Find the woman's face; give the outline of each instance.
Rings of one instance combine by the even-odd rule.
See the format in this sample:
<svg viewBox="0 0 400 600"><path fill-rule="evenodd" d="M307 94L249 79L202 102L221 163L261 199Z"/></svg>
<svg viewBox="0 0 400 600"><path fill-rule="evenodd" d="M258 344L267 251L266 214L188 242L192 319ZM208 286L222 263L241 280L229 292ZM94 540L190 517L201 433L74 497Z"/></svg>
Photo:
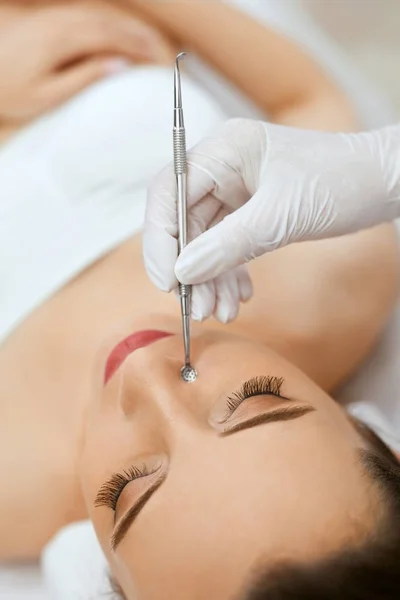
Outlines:
<svg viewBox="0 0 400 600"><path fill-rule="evenodd" d="M86 503L100 541L118 580L130 599L229 598L243 587L255 566L286 558L308 559L342 546L369 524L371 495L367 493L370 484L362 469L356 450L364 444L340 408L301 372L265 346L225 333L210 331L201 326L192 329L192 358L198 372L197 382L189 384L180 379L183 351L180 323L169 318L150 317L132 325L106 343L100 351L94 373L93 393L87 414L80 459L81 477ZM128 354L121 346L108 360L115 345L135 331L153 329L173 333ZM129 341L131 349L150 340L145 336L133 336Z"/></svg>

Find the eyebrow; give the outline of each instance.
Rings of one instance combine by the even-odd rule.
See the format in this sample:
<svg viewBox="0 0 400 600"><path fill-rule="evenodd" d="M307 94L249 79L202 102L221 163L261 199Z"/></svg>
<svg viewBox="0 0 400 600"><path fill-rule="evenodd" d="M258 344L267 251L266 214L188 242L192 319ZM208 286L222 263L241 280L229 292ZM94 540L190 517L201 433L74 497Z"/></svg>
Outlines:
<svg viewBox="0 0 400 600"><path fill-rule="evenodd" d="M315 408L310 405L284 407L258 415L252 418L237 424L219 434L225 437L234 433L255 427L265 423L282 422L297 419L302 417L309 413L314 412ZM112 535L111 542L111 550L115 551L126 535L131 526L136 519L143 508L165 480L165 474L151 486L127 512L116 527Z"/></svg>
<svg viewBox="0 0 400 600"><path fill-rule="evenodd" d="M115 528L111 538L111 550L115 551L126 535L129 529L141 511L152 496L165 480L165 474L160 476L133 505L122 518Z"/></svg>
<svg viewBox="0 0 400 600"><path fill-rule="evenodd" d="M310 405L301 405L299 406L295 406L283 407L261 414L232 426L222 431L220 435L225 436L231 435L231 434L258 426L262 424L280 422L292 420L300 418L307 414L315 411L314 407Z"/></svg>

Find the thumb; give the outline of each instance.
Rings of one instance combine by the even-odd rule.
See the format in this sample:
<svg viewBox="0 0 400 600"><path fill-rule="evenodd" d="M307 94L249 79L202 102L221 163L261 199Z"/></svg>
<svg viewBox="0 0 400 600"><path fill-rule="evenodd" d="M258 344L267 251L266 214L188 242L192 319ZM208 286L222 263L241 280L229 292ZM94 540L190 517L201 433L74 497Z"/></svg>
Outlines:
<svg viewBox="0 0 400 600"><path fill-rule="evenodd" d="M129 65L128 61L122 58L92 58L62 72L52 80L48 87L49 106L54 107L68 100L85 89L85 88L109 75L115 74L125 71Z"/></svg>
<svg viewBox="0 0 400 600"><path fill-rule="evenodd" d="M257 233L252 225L253 219L253 203L257 198L253 196L253 199L239 209L227 216L220 222L189 243L177 260L175 267L175 274L178 280L186 284L197 284L211 280L223 273L249 261L257 255Z"/></svg>
<svg viewBox="0 0 400 600"><path fill-rule="evenodd" d="M245 205L227 216L219 223L192 241L184 250L178 259L175 266L175 275L180 282L187 284L199 284L215 278L221 274L288 243L287 232L289 225L293 219L289 217L288 207L285 203L277 202L275 197L267 198L265 190L260 189Z"/></svg>
<svg viewBox="0 0 400 600"><path fill-rule="evenodd" d="M248 236L241 228L238 222L229 215L221 222L192 241L183 251L177 260L175 267L175 273L177 280L188 285L207 282L228 271L244 263L248 255Z"/></svg>

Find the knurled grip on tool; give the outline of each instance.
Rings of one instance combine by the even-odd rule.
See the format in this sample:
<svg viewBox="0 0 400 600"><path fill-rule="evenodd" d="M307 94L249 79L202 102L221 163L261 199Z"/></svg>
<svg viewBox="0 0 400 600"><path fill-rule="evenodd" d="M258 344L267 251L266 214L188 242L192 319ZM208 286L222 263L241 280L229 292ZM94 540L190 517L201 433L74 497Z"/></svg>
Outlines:
<svg viewBox="0 0 400 600"><path fill-rule="evenodd" d="M174 128L173 133L174 160L175 175L186 174L187 170L186 149L186 134L184 128Z"/></svg>
<svg viewBox="0 0 400 600"><path fill-rule="evenodd" d="M182 310L182 314L191 317L191 301L192 287L191 285L179 284L179 292Z"/></svg>
<svg viewBox="0 0 400 600"><path fill-rule="evenodd" d="M181 298L186 298L190 299L192 287L191 285L179 284L179 290Z"/></svg>

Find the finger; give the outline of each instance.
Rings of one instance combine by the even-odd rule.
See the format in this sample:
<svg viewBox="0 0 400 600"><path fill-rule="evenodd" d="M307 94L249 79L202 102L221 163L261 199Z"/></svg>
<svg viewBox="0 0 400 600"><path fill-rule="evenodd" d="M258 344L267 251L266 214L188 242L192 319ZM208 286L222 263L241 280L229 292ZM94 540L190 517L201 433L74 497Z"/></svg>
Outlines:
<svg viewBox="0 0 400 600"><path fill-rule="evenodd" d="M177 239L178 235L178 222L176 192L176 181L172 165L168 165L153 181L149 188L146 207L145 223L143 234L143 251L145 267L152 282L160 289L168 292L176 288L177 282L174 269L178 253ZM194 219L190 213L189 222L189 239L194 238L202 232L207 225L206 213L209 209L213 216L218 209L212 205L216 201L212 197L209 202L206 195L204 209L203 202L196 204L196 209L200 210L200 215L194 214ZM188 206L191 199L206 192L209 182L205 182L200 171L193 169L188 182Z"/></svg>
<svg viewBox="0 0 400 600"><path fill-rule="evenodd" d="M277 204L265 198L265 191L260 191L248 202L241 208L225 217L225 219L189 243L178 259L175 268L175 275L184 284L197 284L210 280L247 262L266 252L274 250L284 243L288 219L288 215L284 214Z"/></svg>
<svg viewBox="0 0 400 600"><path fill-rule="evenodd" d="M216 299L216 292L214 282L210 282L192 287L192 318L197 321L203 321L213 315L215 309Z"/></svg>
<svg viewBox="0 0 400 600"><path fill-rule="evenodd" d="M177 218L177 206L175 188L175 176L170 165L160 173L149 188L146 207L145 222L143 233L143 253L145 268L152 282L163 291L170 292L179 285L174 272L174 268L178 253L177 235L178 231Z"/></svg>
<svg viewBox="0 0 400 600"><path fill-rule="evenodd" d="M231 270L244 263L251 246L250 238L251 234L243 229L236 213L233 213L189 243L178 259L175 265L175 275L178 280L187 284L197 284L214 279L223 273Z"/></svg>
<svg viewBox="0 0 400 600"><path fill-rule="evenodd" d="M211 140L205 140L201 142L188 152L187 162L188 166L187 196L188 208L191 209L208 195L213 195L219 202L226 203L221 198L221 192L224 191L223 197L230 208L237 208L249 199L249 194L244 188L242 178L232 168L228 167L229 161L225 162L219 159L219 146L216 138ZM164 203L170 206L175 202L175 179L173 173L173 164L171 163L154 179L149 190L148 203L149 210L148 215L151 219L158 214L160 191ZM168 213L168 219L162 224L170 229L170 235L177 235L177 222L176 213Z"/></svg>
<svg viewBox="0 0 400 600"><path fill-rule="evenodd" d="M176 238L170 235L166 230L155 223L149 223L143 232L143 254L144 264L148 275L153 284L162 291L169 292L177 288L178 282L175 275L174 268L178 254L178 243Z"/></svg>
<svg viewBox="0 0 400 600"><path fill-rule="evenodd" d="M145 268L152 282L163 291L169 292L177 287L178 281L175 275L175 264L178 256L177 229L177 216L176 197L171 197L167 203L163 203L160 196L164 195L164 190L158 188L159 205L157 209L157 215L151 219L147 217L147 223L143 232L143 252ZM206 197L193 208L189 215L188 224L188 238L191 240L203 233L216 216L220 214L219 202L211 195ZM195 320L203 320L212 314L212 310L204 316L200 316ZM177 231L175 235L169 233ZM169 228L167 223L171 224Z"/></svg>
<svg viewBox="0 0 400 600"><path fill-rule="evenodd" d="M201 201L196 204L189 210L188 219L188 239L193 240L215 224L224 218L227 213L226 210L221 208L221 203L211 194L207 194Z"/></svg>
<svg viewBox="0 0 400 600"><path fill-rule="evenodd" d="M229 160L221 158L220 146L215 139L202 141L188 153L188 188L187 201L189 212L189 239L192 239L210 227L228 212L229 207L221 208L223 203L214 193L222 194L222 190L227 190L226 195L232 208L239 206L249 197L237 170L227 167ZM170 291L176 287L175 264L177 257L178 224L176 198L176 183L173 167L171 163L154 179L149 189L144 229L144 252L145 264L151 279L160 289ZM215 157L211 156L214 151Z"/></svg>
<svg viewBox="0 0 400 600"><path fill-rule="evenodd" d="M239 308L239 301L246 302L251 298L253 291L252 282L245 266L243 266L230 273L221 276L215 281L193 286L192 291L192 318L197 321L203 321L211 316L215 313L216 318L222 322L225 323L236 318ZM179 290L174 291L179 300Z"/></svg>
<svg viewBox="0 0 400 600"><path fill-rule="evenodd" d="M245 265L241 265L236 269L236 273L239 289L240 301L244 303L248 302L252 298L254 290L253 291L253 286L251 278Z"/></svg>
<svg viewBox="0 0 400 600"><path fill-rule="evenodd" d="M214 282L210 282L197 286L193 286L192 290L191 311L191 317L195 320L200 322L212 316L214 312L216 297ZM176 289L175 294L178 299L180 298L178 289Z"/></svg>
<svg viewBox="0 0 400 600"><path fill-rule="evenodd" d="M236 272L234 271L230 271L219 276L214 282L216 294L216 299L214 313L215 318L222 323L227 323L233 320L237 317L239 311L240 295Z"/></svg>
<svg viewBox="0 0 400 600"><path fill-rule="evenodd" d="M217 137L204 140L188 152L188 181L191 185L189 207L193 206L207 194L211 194L229 209L236 209L243 205L250 197L240 173L231 166L234 160L224 142Z"/></svg>
<svg viewBox="0 0 400 600"><path fill-rule="evenodd" d="M50 109L64 102L80 92L90 85L102 79L108 75L117 73L127 69L128 63L122 59L117 58L109 58L93 59L82 62L53 76L50 82L42 85L37 93L37 97L45 104L44 108Z"/></svg>
<svg viewBox="0 0 400 600"><path fill-rule="evenodd" d="M168 292L177 287L178 281L175 275L175 265L178 255L178 246L176 237L168 234L162 224L158 225L156 221L150 221L145 228L143 236L144 262L151 281L160 289ZM226 215L226 211L220 207L219 201L215 199L213 195L208 195L193 207L189 214L188 225L188 239L192 240L201 234L218 219L222 219ZM164 206L165 212L173 211L173 215L169 215L169 221L175 223L177 217L176 199ZM202 301L199 300L199 311L195 319L200 321L209 317L213 312L213 306L202 311L200 309Z"/></svg>

